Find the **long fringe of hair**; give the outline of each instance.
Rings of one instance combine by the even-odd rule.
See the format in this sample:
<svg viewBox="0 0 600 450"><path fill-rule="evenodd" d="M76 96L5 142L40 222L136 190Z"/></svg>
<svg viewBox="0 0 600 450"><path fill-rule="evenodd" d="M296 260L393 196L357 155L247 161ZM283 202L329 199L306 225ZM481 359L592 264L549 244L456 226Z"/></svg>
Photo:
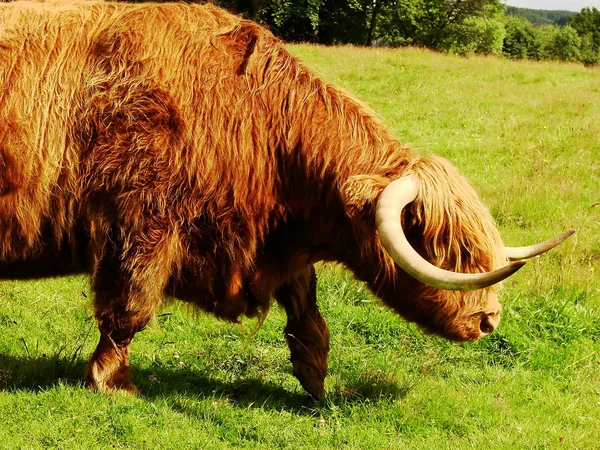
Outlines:
<svg viewBox="0 0 600 450"><path fill-rule="evenodd" d="M503 245L502 240L489 210L485 207L472 187L456 168L443 158L435 156L421 157L407 166L406 171L418 175L421 184L417 199L410 208L413 217L422 229L422 236L425 252L435 265L458 272L475 273L497 269L505 264Z"/></svg>

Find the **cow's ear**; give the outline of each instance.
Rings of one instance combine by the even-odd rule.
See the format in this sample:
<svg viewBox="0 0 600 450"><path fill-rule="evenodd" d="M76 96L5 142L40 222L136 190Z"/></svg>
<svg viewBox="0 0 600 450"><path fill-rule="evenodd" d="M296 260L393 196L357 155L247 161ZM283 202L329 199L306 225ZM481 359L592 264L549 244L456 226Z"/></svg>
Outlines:
<svg viewBox="0 0 600 450"><path fill-rule="evenodd" d="M342 194L346 211L349 216L353 218L362 215L374 217L376 202L384 188L389 184L389 180L383 177L375 175L355 175L348 178L342 187Z"/></svg>
<svg viewBox="0 0 600 450"><path fill-rule="evenodd" d="M236 75L244 75L247 71L254 59L255 54L260 54L259 49L263 51L271 45L279 43L276 39L261 27L251 21L242 20L237 26L230 30L214 37L212 43L219 48L224 50L233 60Z"/></svg>

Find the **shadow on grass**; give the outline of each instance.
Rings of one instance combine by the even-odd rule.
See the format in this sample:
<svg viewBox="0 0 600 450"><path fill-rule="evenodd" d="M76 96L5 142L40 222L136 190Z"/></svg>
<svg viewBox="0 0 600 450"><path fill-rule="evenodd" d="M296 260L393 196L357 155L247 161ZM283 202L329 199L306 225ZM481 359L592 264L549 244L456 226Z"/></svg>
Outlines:
<svg viewBox="0 0 600 450"><path fill-rule="evenodd" d="M2 353L0 353L0 390L11 391L17 390L36 391L42 391L60 384L66 384L77 385L83 383L82 376L85 366L85 361L81 359L61 357L61 355L45 357L16 357Z"/></svg>
<svg viewBox="0 0 600 450"><path fill-rule="evenodd" d="M161 367L142 368L133 366L131 373L132 382L139 388L141 398L152 400L161 399L167 402L174 409L187 414L194 414L194 400L203 399L227 400L244 408L254 407L269 410L285 411L296 414L313 415L322 408L333 405L341 407L358 402L376 402L402 399L409 393L411 388L390 380L381 379L381 375L358 374L345 380L343 389L328 393L324 401L315 401L306 392L290 392L278 384L264 379L235 374L233 380L224 381L196 370ZM82 376L85 369L85 360L58 356L40 357L17 357L0 353L0 390L40 392L64 384L85 388Z"/></svg>

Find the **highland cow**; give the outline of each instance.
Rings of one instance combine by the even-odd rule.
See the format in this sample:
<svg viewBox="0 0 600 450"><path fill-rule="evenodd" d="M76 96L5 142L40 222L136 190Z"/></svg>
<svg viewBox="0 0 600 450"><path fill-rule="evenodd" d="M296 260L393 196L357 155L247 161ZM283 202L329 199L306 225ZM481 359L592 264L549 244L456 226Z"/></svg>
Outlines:
<svg viewBox="0 0 600 450"><path fill-rule="evenodd" d="M209 5L21 2L0 5L0 278L29 278L89 272L101 341L86 366L86 380L101 391L136 391L129 380L128 347L135 333L143 329L164 296L181 299L230 322L243 316L264 318L273 297L285 309L288 319L285 331L295 375L310 395L323 396L329 349L329 331L317 308L315 262L336 261L345 265L394 311L428 331L454 340L475 340L490 333L498 324L501 309L495 285L524 265L522 261L505 264L543 252L566 238L569 234L536 246L506 250L490 215L464 178L443 158L421 156L398 142L366 106L306 68L266 29Z"/></svg>

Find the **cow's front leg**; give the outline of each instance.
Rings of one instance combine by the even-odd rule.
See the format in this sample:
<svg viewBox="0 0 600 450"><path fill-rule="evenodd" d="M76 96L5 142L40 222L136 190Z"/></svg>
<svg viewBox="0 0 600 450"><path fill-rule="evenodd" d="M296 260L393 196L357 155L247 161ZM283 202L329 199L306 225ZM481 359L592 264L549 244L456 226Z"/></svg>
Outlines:
<svg viewBox="0 0 600 450"><path fill-rule="evenodd" d="M306 391L316 398L321 398L325 395L324 382L327 372L329 348L329 330L317 307L316 288L316 276L314 267L310 266L303 272L278 288L274 295L278 302L285 308L287 315L287 324L284 331L287 342L290 349L293 373Z"/></svg>
<svg viewBox="0 0 600 450"><path fill-rule="evenodd" d="M135 242L131 255L122 252L116 245L100 259L93 274L92 285L95 295L95 314L100 333L100 339L96 349L87 363L85 378L95 388L104 392L118 391L135 393L136 389L129 379L130 368L128 362L129 346L135 334L145 327L161 299L170 274L170 259L168 239L158 239L161 235L157 232L153 235L160 244L154 245L148 240Z"/></svg>
<svg viewBox="0 0 600 450"><path fill-rule="evenodd" d="M129 379L130 368L128 363L129 345L137 331L141 330L148 321L148 317L134 313L117 312L107 309L96 313L100 333L100 339L96 349L87 363L85 379L95 388L104 392L120 391L127 393L135 393L136 389Z"/></svg>
<svg viewBox="0 0 600 450"><path fill-rule="evenodd" d="M93 289L95 293L95 314L100 334L100 339L96 349L87 363L85 378L94 388L104 392L120 391L124 392L135 393L136 389L129 379L129 373L130 369L128 364L129 346L136 332L144 328L152 315L157 301L151 297L147 297L149 289L134 282L131 277L118 261L109 261L106 257L100 265L98 272L93 277Z"/></svg>

